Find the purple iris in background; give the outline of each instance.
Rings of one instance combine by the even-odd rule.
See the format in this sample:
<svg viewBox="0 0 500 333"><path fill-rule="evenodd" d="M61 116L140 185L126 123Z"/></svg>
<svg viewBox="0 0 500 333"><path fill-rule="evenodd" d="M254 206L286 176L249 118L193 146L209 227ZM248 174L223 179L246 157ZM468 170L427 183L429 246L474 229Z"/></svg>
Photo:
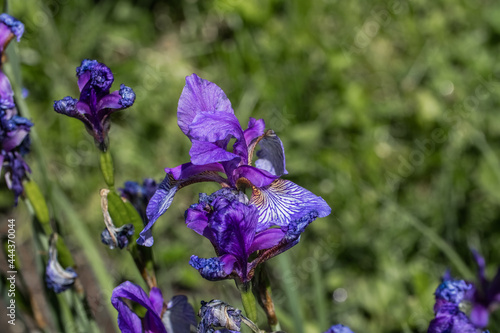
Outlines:
<svg viewBox="0 0 500 333"><path fill-rule="evenodd" d="M196 320L194 311L192 307L187 301L187 297L182 295L174 296L166 305L161 290L155 287L151 289L149 297L141 287L128 281L126 281L114 289L111 298L112 305L118 310L118 326L122 332L131 333L189 333L191 326L196 326ZM145 316L140 319L122 299L127 299L140 305L147 310Z"/></svg>
<svg viewBox="0 0 500 333"><path fill-rule="evenodd" d="M212 281L233 278L239 278L241 282L245 283L251 280L257 265L285 251L298 243L301 234L309 224L318 217L318 212L312 211L299 219L290 221L287 226L267 228L263 230L259 224L259 212L257 206L249 202L244 194L234 189L224 188L209 196L200 193L199 203L191 206L186 212L186 223L189 228L209 239L214 247L217 257L207 259L191 256L190 265L197 269L204 278ZM251 255L259 251L255 257Z"/></svg>
<svg viewBox="0 0 500 333"><path fill-rule="evenodd" d="M17 206L18 199L24 189L22 182L26 179L31 171L23 157L29 152L30 142L29 134L30 130L33 125L29 120L18 115L14 101L14 94L9 80L5 74L0 69L0 171L4 168L7 187L14 193L15 203ZM11 40L16 37L18 42L24 31L24 25L14 18L6 14L0 14L0 58L3 58L3 52Z"/></svg>
<svg viewBox="0 0 500 333"><path fill-rule="evenodd" d="M9 42L15 37L17 40L19 42L24 32L24 26L22 22L11 16L3 12L0 16L0 54L3 54ZM0 59L0 63L3 61Z"/></svg>
<svg viewBox="0 0 500 333"><path fill-rule="evenodd" d="M323 333L353 333L353 332L349 327L339 324L338 324L331 327L326 331Z"/></svg>
<svg viewBox="0 0 500 333"><path fill-rule="evenodd" d="M109 92L114 79L112 72L107 66L94 60L85 59L76 70L80 95L78 100L68 96L60 100L54 102L54 110L59 113L82 120L89 134L93 136L96 143L100 150L106 151L108 143L108 139L107 135L110 127L110 121L109 116L114 112L130 107L134 102L136 96L132 89L122 84L121 83L119 91Z"/></svg>
<svg viewBox="0 0 500 333"><path fill-rule="evenodd" d="M488 281L485 274L485 260L478 252L473 250L473 254L478 266L478 270L479 286L476 286L475 290L471 298L472 304L472 308L470 316L471 322L475 324L478 327L483 328L487 326L489 318L489 313L495 309L500 303L500 267L492 281Z"/></svg>
<svg viewBox="0 0 500 333"><path fill-rule="evenodd" d="M435 318L431 321L428 329L428 333L479 333L481 332L470 320L465 313L460 310L460 303L464 300L468 298L470 294L474 292L474 289L472 285L462 280L451 280L445 279L438 287L436 290L435 295L436 302L434 306Z"/></svg>
<svg viewBox="0 0 500 333"><path fill-rule="evenodd" d="M146 208L150 199L158 188L156 181L150 178L144 179L142 186L138 183L133 181L129 181L125 182L124 187L119 189L121 196L132 204L138 212L146 225L147 223Z"/></svg>
<svg viewBox="0 0 500 333"><path fill-rule="evenodd" d="M56 247L57 236L54 233L51 237L49 248L49 257L46 269L45 280L47 287L57 293L62 292L73 286L78 275L70 266L64 269L58 261L57 258L58 255Z"/></svg>
<svg viewBox="0 0 500 333"><path fill-rule="evenodd" d="M242 189L249 187L253 190L250 201L258 210L258 219L257 232L265 230L272 226L285 227L292 221L308 215L313 211L317 212L317 217L324 217L330 214L331 209L323 199L290 181L278 178L286 174L284 149L280 139L272 130L265 131L265 124L263 120L250 118L247 130L242 129L224 92L215 84L193 74L186 78L186 84L178 102L178 124L183 133L193 142L190 150L191 162L166 170L167 174L146 209L149 222L137 240L140 245L151 246L154 240L146 234L155 222L169 207L177 190L192 183L208 181L218 182L224 187ZM252 167L253 156L257 146L261 146L257 154L258 159ZM232 138L236 139L231 149L227 146Z"/></svg>

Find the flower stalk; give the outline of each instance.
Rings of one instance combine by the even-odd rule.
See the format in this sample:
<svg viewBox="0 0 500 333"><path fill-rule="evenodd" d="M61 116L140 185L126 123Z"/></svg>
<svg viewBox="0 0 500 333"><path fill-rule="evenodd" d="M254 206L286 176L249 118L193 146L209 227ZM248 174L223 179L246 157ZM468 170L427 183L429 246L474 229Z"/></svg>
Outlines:
<svg viewBox="0 0 500 333"><path fill-rule="evenodd" d="M256 305L257 303L254 295L252 291L251 284L249 283L242 283L235 280L237 287L240 292L243 306L246 316L250 321L255 322L257 321L257 309Z"/></svg>

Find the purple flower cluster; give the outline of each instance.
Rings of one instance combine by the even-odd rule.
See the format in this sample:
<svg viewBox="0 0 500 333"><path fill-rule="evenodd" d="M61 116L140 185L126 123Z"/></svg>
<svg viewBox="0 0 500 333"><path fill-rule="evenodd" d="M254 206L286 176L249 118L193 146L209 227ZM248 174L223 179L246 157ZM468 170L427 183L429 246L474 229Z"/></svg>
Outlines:
<svg viewBox="0 0 500 333"><path fill-rule="evenodd" d="M6 182L9 189L14 193L15 203L17 206L18 199L24 190L23 181L31 171L23 157L29 152L30 144L29 132L33 124L27 119L19 116L15 104L13 91L9 80L5 74L0 69L0 171L4 168ZM0 14L0 64L4 57L3 53L10 41L15 38L19 41L24 31L24 25L19 21L7 14Z"/></svg>
<svg viewBox="0 0 500 333"><path fill-rule="evenodd" d="M478 272L479 284L477 285L460 280L453 280L447 273L436 290L435 294L436 302L434 306L435 317L430 323L428 330L429 333L480 333L488 325L489 315L500 303L500 268L492 281L488 281L485 275L485 259L475 251L472 252L478 265ZM472 303L472 309L468 317L461 309L460 306L463 301Z"/></svg>
<svg viewBox="0 0 500 333"><path fill-rule="evenodd" d="M218 182L224 188L211 195L201 194L199 202L186 211L187 226L210 240L218 256L208 259L191 256L190 264L207 280L218 280L237 277L243 283L250 281L258 264L294 246L307 225L317 218L328 216L332 210L322 198L291 182L280 178L286 174L284 149L280 139L272 130L265 131L265 121L250 118L247 130L242 129L224 92L216 85L193 74L186 78L186 84L180 97L178 107L178 126L192 142L190 162L171 169L166 169L167 175L150 201L146 211L149 221L137 240L140 245L152 246L151 229L155 222L169 207L177 190L192 183L210 181ZM252 159L257 147L261 147L256 154L259 159L252 166ZM251 188L252 192L249 200L244 193L245 188ZM231 138L235 140L231 150L228 146ZM257 255L249 259L258 251Z"/></svg>
<svg viewBox="0 0 500 333"><path fill-rule="evenodd" d="M315 211L318 217L324 217L330 214L331 209L323 199L290 181L279 178L286 174L284 149L280 139L272 130L265 131L265 124L263 120L250 118L247 130L242 129L224 92L215 84L193 74L186 78L186 84L179 99L178 110L178 124L183 133L193 142L190 152L191 162L172 168L165 169L167 174L148 205L147 212L149 223L141 233L138 241L139 245L151 246L154 240L146 235L154 223L170 206L177 190L193 183L210 181L219 183L223 187L227 187L243 191L246 187L252 189L250 203L257 208L258 218L257 233L273 226L286 227L293 221L301 219ZM259 158L252 167L252 159L257 147L261 148L256 154ZM231 150L228 146L231 139L236 139Z"/></svg>
<svg viewBox="0 0 500 333"><path fill-rule="evenodd" d="M353 331L348 327L341 324L338 324L331 327L325 332L323 333L353 333Z"/></svg>
<svg viewBox="0 0 500 333"><path fill-rule="evenodd" d="M209 239L215 249L217 257L207 259L191 256L190 265L197 269L203 277L209 280L218 280L238 277L241 282L245 283L251 280L257 265L285 251L298 243L301 234L307 226L311 222L319 215L315 210L298 220L292 220L287 226L262 229L259 225L259 213L257 207L249 202L244 194L234 189L224 188L209 196L201 193L199 203L191 206L186 212L186 223L189 228ZM256 255L252 255L258 251Z"/></svg>
<svg viewBox="0 0 500 333"><path fill-rule="evenodd" d="M84 123L86 129L93 137L98 148L103 151L107 151L108 141L108 134L110 127L110 121L109 116L115 112L130 107L134 102L136 97L134 91L130 88L121 84L119 91L110 92L114 77L110 69L105 65L94 60L85 59L76 70L80 95L79 99L75 99L69 96L54 102L54 110L59 113L78 119Z"/></svg>

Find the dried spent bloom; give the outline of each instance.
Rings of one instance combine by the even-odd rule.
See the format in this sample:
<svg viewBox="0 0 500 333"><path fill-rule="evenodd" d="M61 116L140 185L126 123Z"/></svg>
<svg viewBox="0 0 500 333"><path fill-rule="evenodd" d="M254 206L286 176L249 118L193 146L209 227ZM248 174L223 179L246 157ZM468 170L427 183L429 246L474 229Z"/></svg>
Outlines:
<svg viewBox="0 0 500 333"><path fill-rule="evenodd" d="M113 222L108 210L108 204L107 195L111 192L107 189L103 189L100 191L101 199L101 207L103 215L105 225L105 229L101 232L101 241L111 249L113 249L117 247L121 249L125 248L129 242L129 238L134 234L135 230L134 226L131 224L125 224L120 227L116 227Z"/></svg>
<svg viewBox="0 0 500 333"><path fill-rule="evenodd" d="M474 325L467 316L467 315L460 310L460 304L463 300L467 299L469 294L473 291L473 286L470 284L462 280L445 280L437 287L435 294L436 302L434 307L435 317L430 323L428 330L428 333L479 333L482 331Z"/></svg>
<svg viewBox="0 0 500 333"><path fill-rule="evenodd" d="M246 283L252 279L257 265L285 251L298 243L302 232L319 215L314 211L298 220L291 221L288 226L268 228L264 230L259 230L259 217L257 207L249 202L244 194L234 189L224 188L209 196L200 193L199 203L191 206L186 212L186 223L189 228L209 239L214 247L217 257L206 259L192 255L190 265L197 269L204 278L213 281L237 277L241 282ZM258 255L252 255L258 251Z"/></svg>
<svg viewBox="0 0 500 333"><path fill-rule="evenodd" d="M115 112L130 107L134 102L136 96L132 89L122 84L119 90L110 93L110 89L114 79L112 72L107 66L94 60L85 59L76 70L80 95L78 100L68 96L60 100L54 102L54 110L59 113L82 120L89 134L93 136L97 146L101 151L106 151L110 124L109 116Z"/></svg>
<svg viewBox="0 0 500 333"><path fill-rule="evenodd" d="M196 320L194 311L192 307L187 301L186 295L174 296L166 305L161 290L155 287L151 289L149 297L141 287L128 281L126 281L114 289L111 298L111 303L118 312L118 324L119 328L122 332L133 333L152 332L159 333L189 333L191 330L191 326L196 326ZM140 317L132 311L130 307L122 299L127 299L140 305L145 308L147 312L144 317Z"/></svg>
<svg viewBox="0 0 500 333"><path fill-rule="evenodd" d="M477 251L473 250L473 254L478 266L478 273L479 285L476 286L474 293L471 298L472 308L470 316L471 322L478 327L483 328L488 325L489 317L489 313L491 312L500 305L500 267L492 281L488 281L485 274L485 269L486 265L484 259Z"/></svg>
<svg viewBox="0 0 500 333"><path fill-rule="evenodd" d="M150 201L147 210L149 223L141 233L138 241L139 245L151 246L154 240L146 233L151 229L155 222L169 207L177 190L193 183L210 181L217 182L224 187L243 189L249 186L252 190L250 202L256 206L258 211L258 232L273 226L286 227L291 221L300 219L313 211L317 211L317 217L326 217L332 210L322 198L291 182L280 178L286 174L284 149L280 139L272 130L265 131L265 124L263 120L250 119L247 130L242 129L224 92L215 84L193 74L186 78L186 84L180 97L178 107L178 124L183 133L193 142L190 152L191 162L172 168L165 169L167 175ZM257 146L261 146L257 154L258 159L252 167L253 156ZM233 137L235 141L232 150L227 146ZM222 177L219 173L224 174L226 178Z"/></svg>
<svg viewBox="0 0 500 333"><path fill-rule="evenodd" d="M339 324L338 324L331 327L326 331L323 333L354 333L349 327Z"/></svg>
<svg viewBox="0 0 500 333"><path fill-rule="evenodd" d="M55 234L51 236L49 248L49 257L46 269L45 280L47 287L57 293L63 292L69 288L74 284L77 277L77 273L70 267L63 269L57 259L57 251L56 247L57 235Z"/></svg>
<svg viewBox="0 0 500 333"><path fill-rule="evenodd" d="M242 314L241 310L235 308L226 303L219 300L213 300L209 302L202 301L198 315L201 319L198 328L198 333L206 333L209 329L220 328L225 328L239 332L241 327L242 318Z"/></svg>
<svg viewBox="0 0 500 333"><path fill-rule="evenodd" d="M9 42L14 38L19 42L24 32L24 25L20 21L13 17L3 12L0 16L0 54L3 59L3 54ZM1 59L0 63L4 61Z"/></svg>

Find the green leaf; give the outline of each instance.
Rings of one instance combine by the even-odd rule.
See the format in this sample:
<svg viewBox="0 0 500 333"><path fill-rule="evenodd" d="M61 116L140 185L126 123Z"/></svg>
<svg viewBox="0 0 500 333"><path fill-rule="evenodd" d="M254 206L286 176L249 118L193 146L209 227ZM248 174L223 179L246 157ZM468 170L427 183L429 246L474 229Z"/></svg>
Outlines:
<svg viewBox="0 0 500 333"><path fill-rule="evenodd" d="M35 215L38 220L42 225L47 235L49 235L52 233L52 229L50 225L50 220L49 213L46 202L37 184L33 180L24 182L24 190L27 197L34 210Z"/></svg>

